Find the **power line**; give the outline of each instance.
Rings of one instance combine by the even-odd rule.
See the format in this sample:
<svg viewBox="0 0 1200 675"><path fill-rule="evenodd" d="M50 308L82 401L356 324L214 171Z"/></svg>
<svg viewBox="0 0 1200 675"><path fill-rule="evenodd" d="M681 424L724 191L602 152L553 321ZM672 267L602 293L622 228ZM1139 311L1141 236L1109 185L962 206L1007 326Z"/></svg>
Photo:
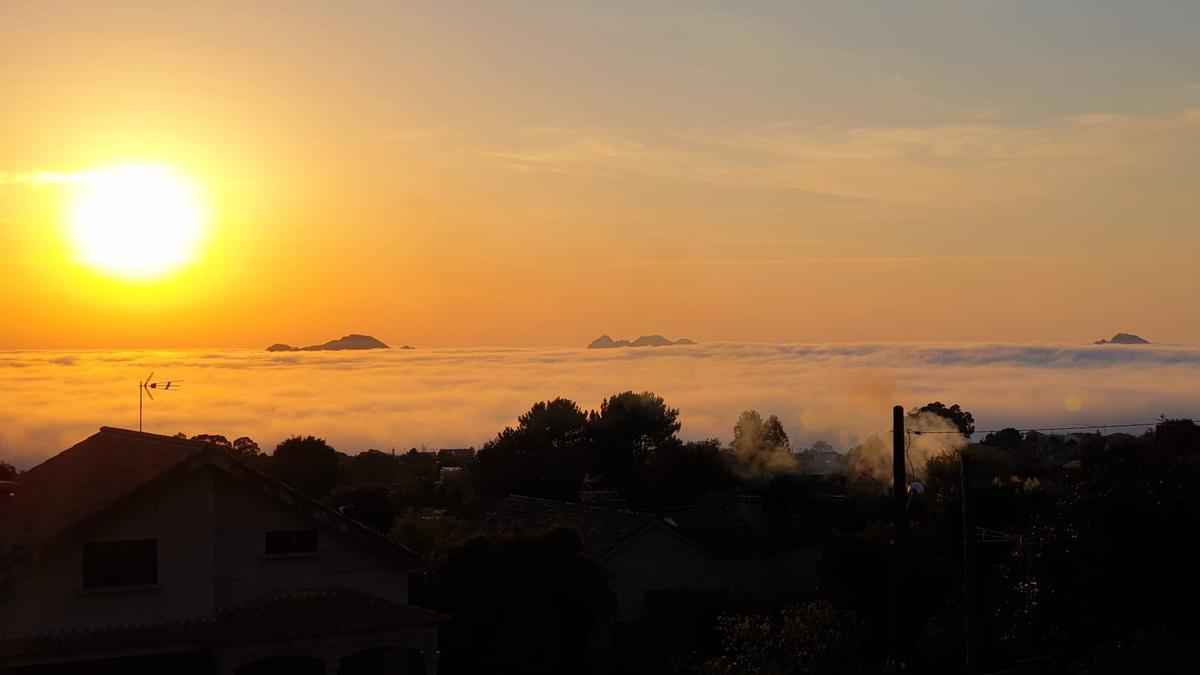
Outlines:
<svg viewBox="0 0 1200 675"><path fill-rule="evenodd" d="M1023 433L1033 431L1043 432L1056 431L1089 430L1097 430L1102 429L1159 426L1164 420L1159 419L1152 422L1119 424L1093 425L1063 426L1058 427L1014 428L1010 427L1001 429L983 430L975 430L971 434L985 434L1013 430ZM947 430L931 431L909 430L914 434L920 435L933 434L956 434L963 435L959 430L951 431Z"/></svg>

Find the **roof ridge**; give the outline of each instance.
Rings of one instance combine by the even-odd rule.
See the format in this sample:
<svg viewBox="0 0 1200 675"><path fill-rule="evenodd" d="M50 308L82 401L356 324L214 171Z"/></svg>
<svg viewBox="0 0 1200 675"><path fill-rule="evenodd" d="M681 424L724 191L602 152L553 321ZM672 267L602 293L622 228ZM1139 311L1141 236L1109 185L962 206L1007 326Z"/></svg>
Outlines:
<svg viewBox="0 0 1200 675"><path fill-rule="evenodd" d="M558 500L540 497L536 497L524 495L510 494L504 499L515 499L533 502L538 502L546 504L559 505L579 508L608 513L618 512L633 515L653 517L655 514L650 511L620 507L606 506L576 502Z"/></svg>
<svg viewBox="0 0 1200 675"><path fill-rule="evenodd" d="M210 445L203 441L195 440L172 435L167 435L109 426L100 426L99 433L121 435L146 438L199 447Z"/></svg>

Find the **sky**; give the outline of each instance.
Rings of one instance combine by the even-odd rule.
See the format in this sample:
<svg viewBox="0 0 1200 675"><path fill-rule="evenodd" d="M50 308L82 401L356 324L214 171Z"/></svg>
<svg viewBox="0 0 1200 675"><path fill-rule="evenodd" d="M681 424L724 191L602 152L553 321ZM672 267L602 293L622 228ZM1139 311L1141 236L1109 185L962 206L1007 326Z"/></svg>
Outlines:
<svg viewBox="0 0 1200 675"><path fill-rule="evenodd" d="M996 341L1085 343L1124 330L1167 344L1200 344L1200 40L1200 4L1192 2L504 2L77 2L6 0L0 11L0 349L106 349L236 347L316 343L354 331L425 348L580 346L603 332L622 338L656 333L708 342ZM204 203L205 225L187 263L153 279L128 279L82 262L67 227L72 191L95 170L131 162L167 165L194 183Z"/></svg>
<svg viewBox="0 0 1200 675"><path fill-rule="evenodd" d="M960 405L975 415L978 441L994 429L1155 423L1160 417L1200 417L1200 348L1166 346L861 343L801 344L707 343L702 345L636 349L534 348L445 348L351 352L266 352L260 349L121 350L40 350L0 352L0 458L24 470L95 433L100 426L138 428L138 380L151 372L182 381L179 391L159 392L143 402L144 429L148 432L250 436L268 453L286 436L312 434L325 438L337 449L352 454L368 449L479 447L538 401L567 396L585 409L598 409L603 398L626 390L655 392L680 411L681 435L686 440L717 438L728 444L740 412L749 408L778 416L797 451L823 439L842 452L878 434L888 439L893 404L911 409L936 400ZM914 438L913 463L950 438ZM1105 430L1141 434L1146 426Z"/></svg>

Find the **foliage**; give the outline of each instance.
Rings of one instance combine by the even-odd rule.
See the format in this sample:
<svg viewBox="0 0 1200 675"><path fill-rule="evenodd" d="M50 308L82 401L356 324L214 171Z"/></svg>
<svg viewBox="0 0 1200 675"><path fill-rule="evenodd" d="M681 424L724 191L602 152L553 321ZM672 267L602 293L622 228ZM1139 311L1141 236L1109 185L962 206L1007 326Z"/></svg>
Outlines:
<svg viewBox="0 0 1200 675"><path fill-rule="evenodd" d="M395 517L388 532L389 538L412 549L424 557L432 557L438 555L441 549L449 548L453 543L448 539L454 530L455 521L447 517L422 516L417 510L408 510Z"/></svg>
<svg viewBox="0 0 1200 675"><path fill-rule="evenodd" d="M588 426L594 445L590 470L605 476L611 486L620 489L634 488L638 470L645 466L657 454L677 447L681 442L676 435L681 426L678 420L679 410L666 406L663 398L650 392L637 393L626 391L603 400L599 410L589 413Z"/></svg>
<svg viewBox="0 0 1200 675"><path fill-rule="evenodd" d="M575 402L562 398L535 403L529 411L520 416L516 428L508 427L481 448L473 468L480 490L494 497L518 494L551 498L570 498L580 489L591 443L587 416Z"/></svg>
<svg viewBox="0 0 1200 675"><path fill-rule="evenodd" d="M17 471L14 466L6 461L0 460L0 480L6 480L10 481L15 479L17 475Z"/></svg>
<svg viewBox="0 0 1200 675"><path fill-rule="evenodd" d="M859 658L858 650L865 637L865 627L852 614L839 610L825 600L815 600L806 603L786 606L777 611L723 616L718 619L717 628L724 654L706 662L700 671L712 675L817 675L868 672Z"/></svg>
<svg viewBox="0 0 1200 675"><path fill-rule="evenodd" d="M385 485L373 484L364 485L340 485L333 488L324 500L328 505L350 518L381 532L387 532L391 525L396 511L389 488Z"/></svg>
<svg viewBox="0 0 1200 675"><path fill-rule="evenodd" d="M972 414L962 409L957 403L947 407L938 400L915 409L907 413L911 417L915 417L921 413L931 413L945 418L953 423L963 435L969 438L975 431L975 422Z"/></svg>
<svg viewBox="0 0 1200 675"><path fill-rule="evenodd" d="M430 587L415 601L422 605L447 612L454 618L440 630L443 659L439 669L444 673L554 674L587 672L593 659L590 642L605 619L615 611L615 599L603 567L583 557L581 543L574 531L557 530L535 536L473 538L449 553L430 573Z"/></svg>
<svg viewBox="0 0 1200 675"><path fill-rule="evenodd" d="M339 461L337 452L323 439L311 436L293 436L281 442L276 448L266 466L267 472L276 478L311 497L317 499L324 497L339 482L338 467Z"/></svg>

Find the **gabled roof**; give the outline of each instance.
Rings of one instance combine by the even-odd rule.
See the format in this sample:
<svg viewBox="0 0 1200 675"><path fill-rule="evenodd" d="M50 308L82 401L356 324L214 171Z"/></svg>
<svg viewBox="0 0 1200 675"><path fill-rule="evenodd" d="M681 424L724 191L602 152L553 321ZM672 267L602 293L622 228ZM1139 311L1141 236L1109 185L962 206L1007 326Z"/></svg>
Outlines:
<svg viewBox="0 0 1200 675"><path fill-rule="evenodd" d="M661 511L661 522L678 534L718 556L725 557L746 557L770 554L792 546L801 546L810 543L807 531L800 519L790 512L762 512L757 523L748 521L737 504L713 504L672 507Z"/></svg>
<svg viewBox="0 0 1200 675"><path fill-rule="evenodd" d="M209 447L204 443L165 436L102 427L99 432L38 465L21 475L16 495L5 500L0 508L0 537L12 538L26 545L39 546L81 523L155 480L182 467Z"/></svg>
<svg viewBox="0 0 1200 675"><path fill-rule="evenodd" d="M478 531L489 533L538 532L560 527L575 530L582 540L584 556L598 560L635 533L652 524L655 519L653 514L630 510L557 501L539 498L512 495L502 500L476 522Z"/></svg>
<svg viewBox="0 0 1200 675"><path fill-rule="evenodd" d="M790 513L762 513L761 522L753 523L746 520L737 504L722 504L670 507L656 512L641 511L513 495L506 498L475 522L475 531L489 533L538 532L560 527L577 531L583 543L583 554L594 560L600 560L645 528L657 526L710 555L718 557L743 557L769 555L785 548L810 544L806 530L799 518Z"/></svg>
<svg viewBox="0 0 1200 675"><path fill-rule="evenodd" d="M346 588L324 588L318 589L274 592L259 600L243 606L223 609L218 616L219 638L222 644L241 644L349 633L424 627L448 621L450 616L408 605L399 605L381 598Z"/></svg>
<svg viewBox="0 0 1200 675"><path fill-rule="evenodd" d="M417 554L310 498L283 483L252 468L214 446L203 442L102 426L99 432L22 474L16 494L0 500L0 580L7 577L35 552L63 534L86 523L122 501L153 485L194 468L207 465L215 466L240 479L254 484L256 490L337 530L369 549L403 563L414 564L421 560Z"/></svg>

